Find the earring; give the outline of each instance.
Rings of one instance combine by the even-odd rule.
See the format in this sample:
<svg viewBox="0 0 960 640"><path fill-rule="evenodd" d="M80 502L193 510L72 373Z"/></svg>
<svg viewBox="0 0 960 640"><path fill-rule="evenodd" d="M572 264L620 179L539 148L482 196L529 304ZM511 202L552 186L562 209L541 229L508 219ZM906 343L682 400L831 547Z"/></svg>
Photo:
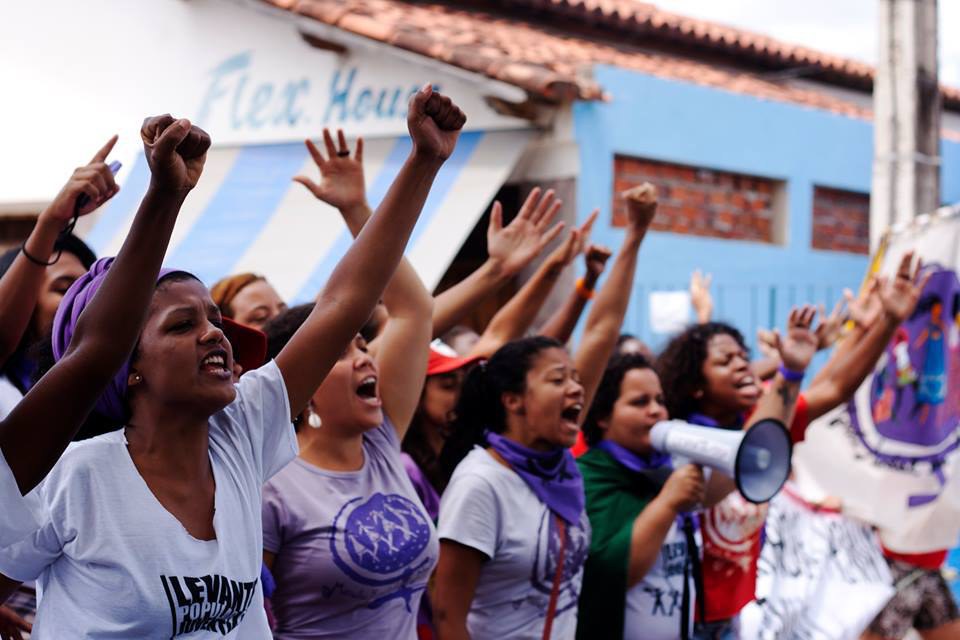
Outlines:
<svg viewBox="0 0 960 640"><path fill-rule="evenodd" d="M322 427L322 422L320 416L311 410L308 410L309 412L307 420L309 426L315 429Z"/></svg>

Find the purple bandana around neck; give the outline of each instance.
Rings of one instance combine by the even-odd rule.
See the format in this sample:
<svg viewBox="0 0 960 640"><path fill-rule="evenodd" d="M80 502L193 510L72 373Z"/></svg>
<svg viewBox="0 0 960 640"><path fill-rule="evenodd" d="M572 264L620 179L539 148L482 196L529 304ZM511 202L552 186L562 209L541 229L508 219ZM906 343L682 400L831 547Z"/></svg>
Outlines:
<svg viewBox="0 0 960 640"><path fill-rule="evenodd" d="M672 467L670 454L653 451L647 460L632 451L610 440L603 440L596 446L610 455L614 460L627 469L633 472L639 472L666 467Z"/></svg>
<svg viewBox="0 0 960 640"><path fill-rule="evenodd" d="M713 427L738 430L742 428L745 422L744 418L741 416L735 423L728 425L722 425L716 420L708 416L698 413L691 413L685 420L691 424L700 426Z"/></svg>
<svg viewBox="0 0 960 640"><path fill-rule="evenodd" d="M89 271L75 281L65 294L57 309L52 330L52 348L55 361L59 361L66 353L82 312L91 301L106 279L109 269L116 258L100 258L94 262ZM125 399L127 392L127 380L130 369L130 360L121 366L118 372L96 404L96 411L118 424L125 424L129 417ZM164 268L158 273L157 282L168 275L182 270Z"/></svg>
<svg viewBox="0 0 960 640"><path fill-rule="evenodd" d="M547 452L535 451L491 431L486 431L486 441L510 466L524 481L545 505L571 525L578 525L585 506L585 495L582 477L571 452L565 448Z"/></svg>
<svg viewBox="0 0 960 640"><path fill-rule="evenodd" d="M654 451L648 460L641 457L623 446L609 440L603 440L595 447L606 452L618 463L630 471L637 473L662 468L673 468L671 457L669 454ZM677 525L682 528L685 518L691 518L694 529L699 529L700 523L698 513L683 513L676 516Z"/></svg>

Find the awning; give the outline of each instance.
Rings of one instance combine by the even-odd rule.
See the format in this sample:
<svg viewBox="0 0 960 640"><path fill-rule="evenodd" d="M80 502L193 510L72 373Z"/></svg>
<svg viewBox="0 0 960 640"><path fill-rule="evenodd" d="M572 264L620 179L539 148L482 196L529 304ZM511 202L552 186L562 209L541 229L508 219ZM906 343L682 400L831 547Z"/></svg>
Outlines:
<svg viewBox="0 0 960 640"><path fill-rule="evenodd" d="M290 180L300 173L316 178L317 170L302 143L213 148L209 153L201 180L184 204L164 264L193 272L209 285L225 275L249 270L266 276L285 300L296 303L312 300L352 240L337 210L315 199L303 186ZM463 133L453 156L444 165L437 178L406 252L427 287L434 289L479 218L513 168L530 139L530 131L491 132L476 131ZM145 159L139 155L118 194L100 214L86 238L98 255L114 255L119 250L150 177ZM369 203L374 207L381 201L410 150L410 139L405 136L366 140L364 153Z"/></svg>

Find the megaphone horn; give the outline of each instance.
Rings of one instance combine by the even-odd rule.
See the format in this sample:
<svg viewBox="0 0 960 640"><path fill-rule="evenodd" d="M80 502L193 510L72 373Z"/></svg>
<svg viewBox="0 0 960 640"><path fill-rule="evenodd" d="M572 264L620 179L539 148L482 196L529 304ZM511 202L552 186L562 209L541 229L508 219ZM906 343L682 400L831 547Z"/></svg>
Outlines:
<svg viewBox="0 0 960 640"><path fill-rule="evenodd" d="M654 448L678 458L685 458L695 463L711 467L733 478L740 493L747 500L754 503L769 502L780 490L790 474L792 446L789 434L783 423L774 419L763 419L744 432L692 425L680 420L663 421L655 425L651 432L651 441Z"/></svg>

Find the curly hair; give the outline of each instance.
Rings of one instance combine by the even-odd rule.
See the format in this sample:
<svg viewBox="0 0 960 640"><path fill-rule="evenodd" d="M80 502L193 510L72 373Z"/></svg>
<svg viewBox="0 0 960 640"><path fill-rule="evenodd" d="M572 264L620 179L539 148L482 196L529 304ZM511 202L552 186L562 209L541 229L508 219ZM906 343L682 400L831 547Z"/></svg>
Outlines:
<svg viewBox="0 0 960 640"><path fill-rule="evenodd" d="M582 430L588 445L594 446L603 439L603 432L598 423L607 418L612 414L614 406L620 395L622 382L628 372L635 369L646 369L653 370L653 365L646 357L640 354L624 354L614 356L609 362L597 389L592 403L582 426Z"/></svg>
<svg viewBox="0 0 960 640"><path fill-rule="evenodd" d="M695 397L696 392L702 390L706 384L703 367L707 357L708 344L713 337L719 335L729 335L746 351L747 347L742 334L734 327L728 324L717 322L692 325L671 340L656 361L655 369L660 377L664 392L668 412L672 418L685 419L692 413L697 411L699 402Z"/></svg>

